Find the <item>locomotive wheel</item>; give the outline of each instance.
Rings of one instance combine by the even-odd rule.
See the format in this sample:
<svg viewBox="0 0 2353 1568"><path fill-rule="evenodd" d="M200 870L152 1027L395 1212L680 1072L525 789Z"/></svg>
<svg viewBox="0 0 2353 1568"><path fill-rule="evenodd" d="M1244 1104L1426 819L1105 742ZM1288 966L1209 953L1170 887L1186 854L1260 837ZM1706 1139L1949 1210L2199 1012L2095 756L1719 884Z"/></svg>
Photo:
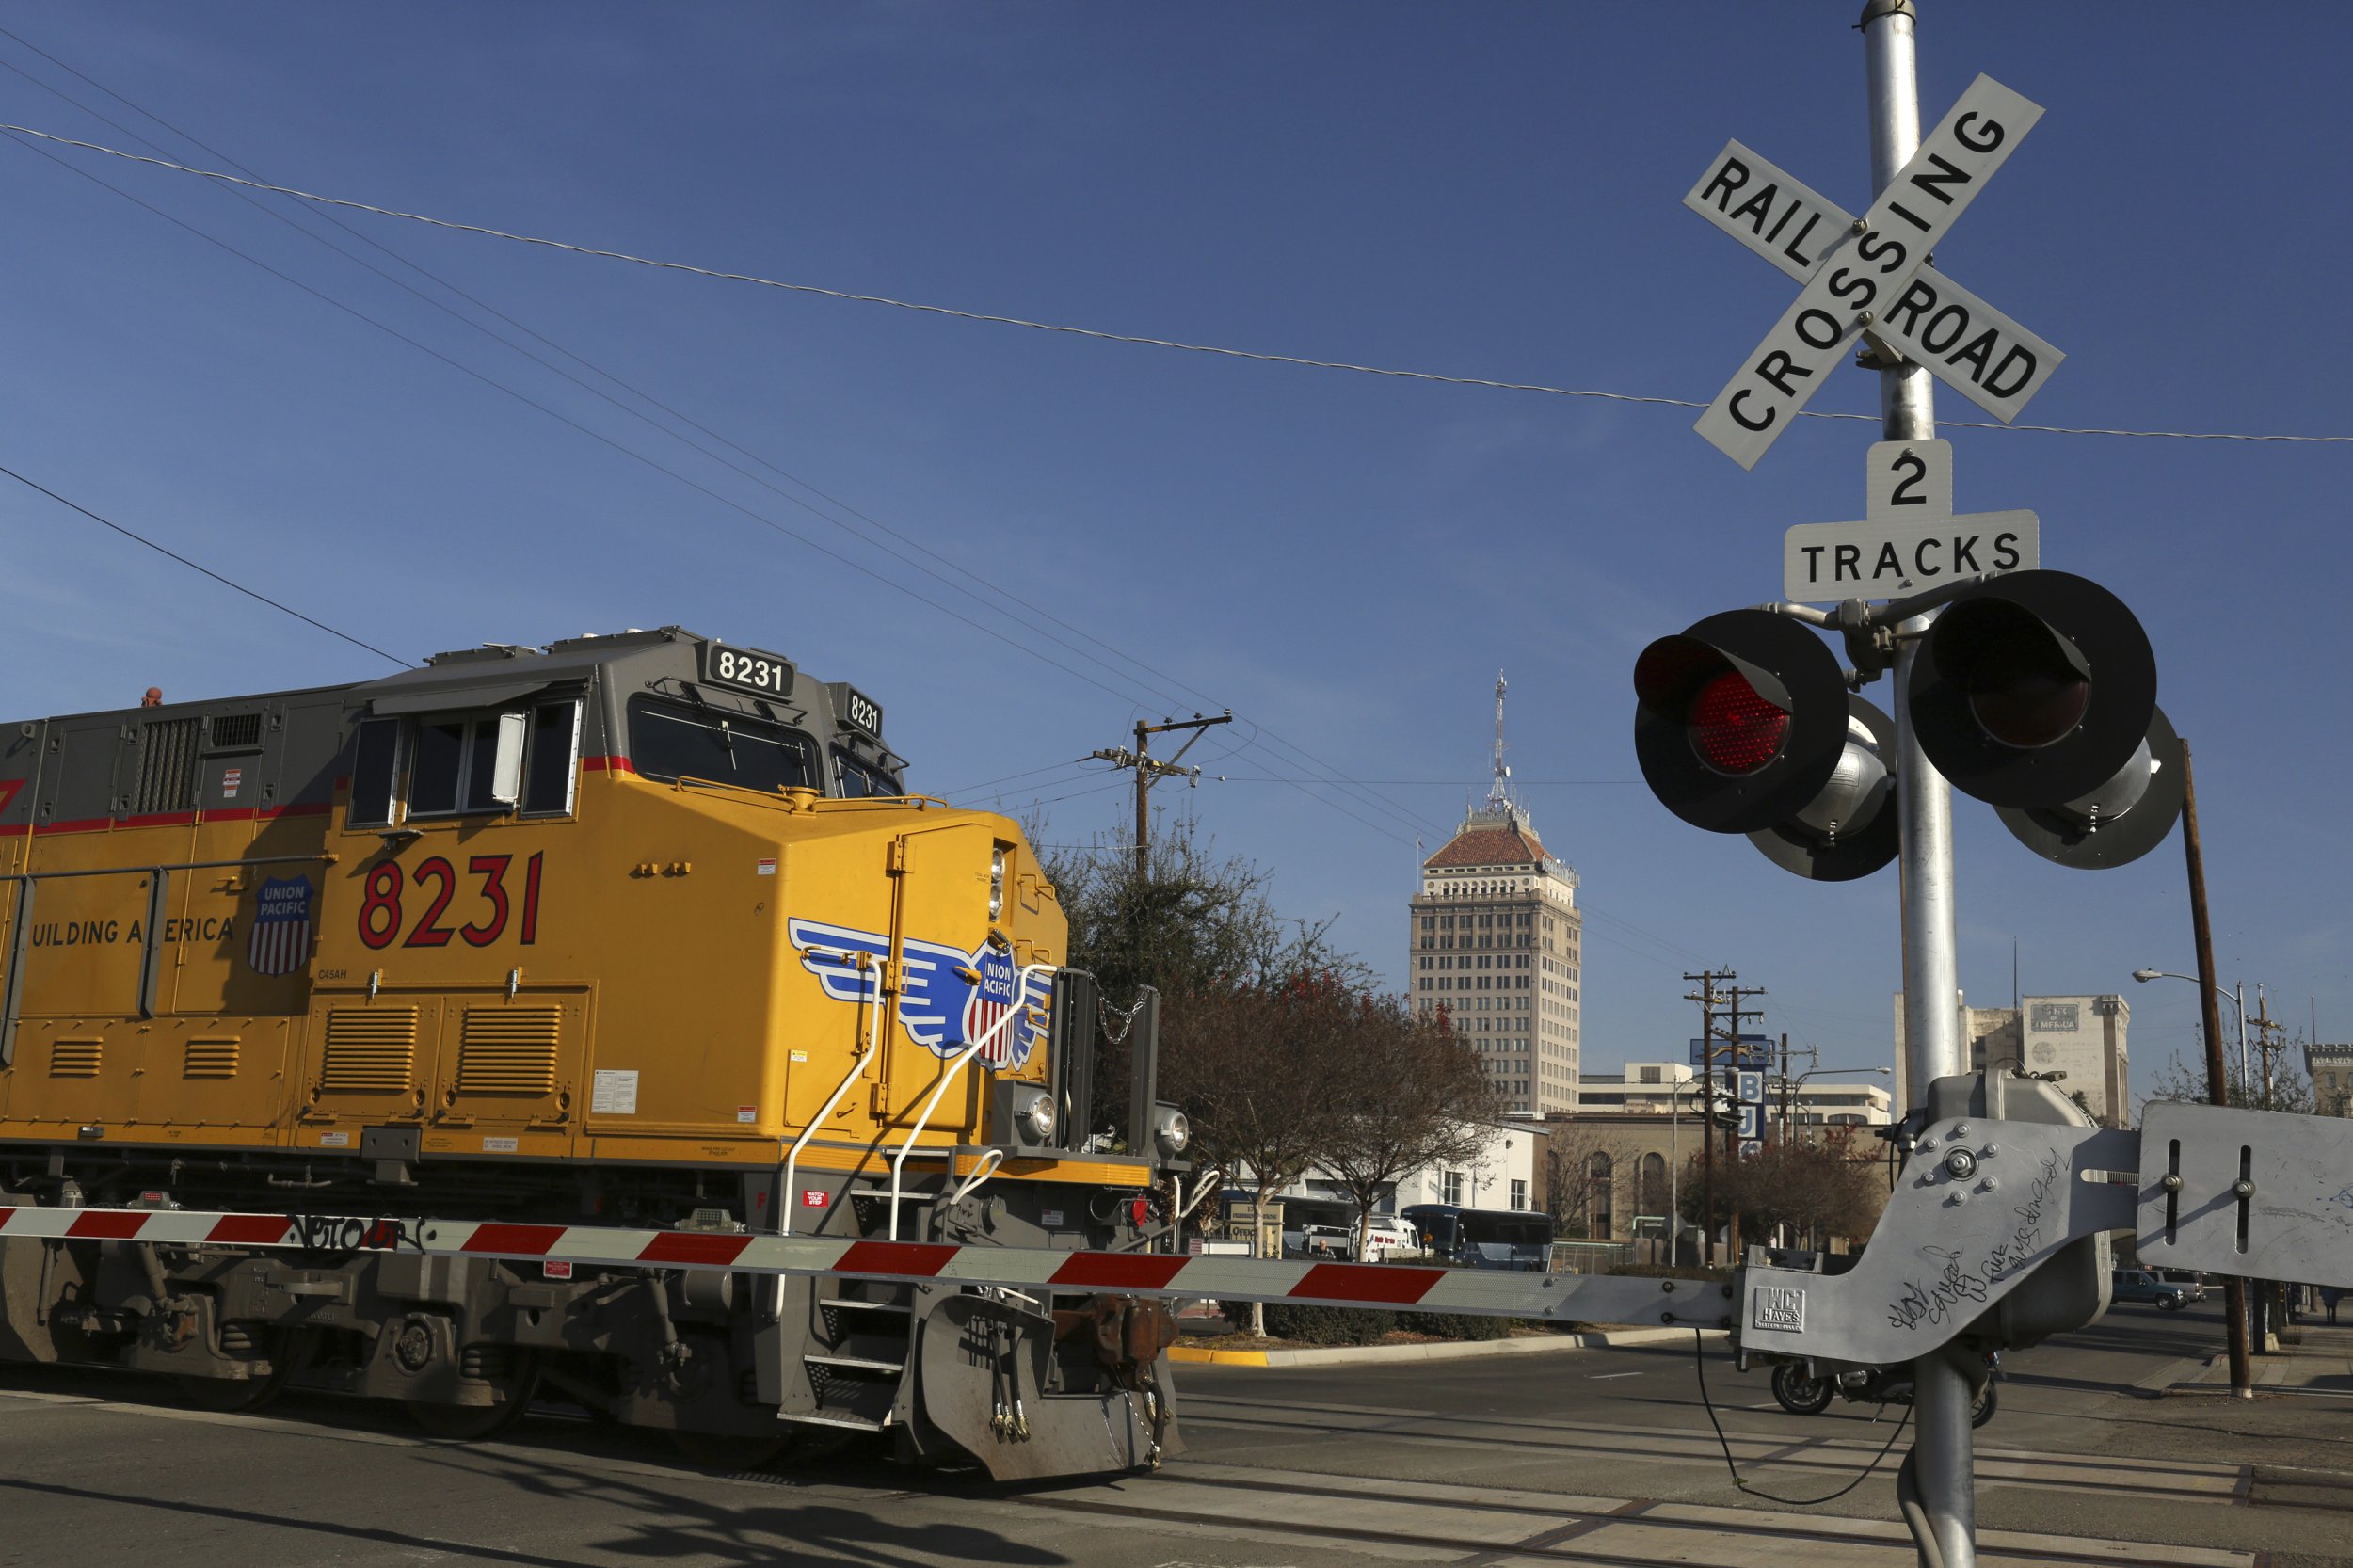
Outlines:
<svg viewBox="0 0 2353 1568"><path fill-rule="evenodd" d="M681 1456L694 1465L728 1471L744 1471L763 1468L786 1458L795 1448L795 1434L789 1432L760 1436L717 1433L679 1429L671 1432L672 1442Z"/></svg>
<svg viewBox="0 0 2353 1568"><path fill-rule="evenodd" d="M540 1379L536 1356L529 1351L518 1351L504 1372L484 1379L506 1396L501 1402L486 1406L464 1405L418 1400L399 1401L410 1419L430 1436L453 1440L479 1442L509 1428L527 1412Z"/></svg>

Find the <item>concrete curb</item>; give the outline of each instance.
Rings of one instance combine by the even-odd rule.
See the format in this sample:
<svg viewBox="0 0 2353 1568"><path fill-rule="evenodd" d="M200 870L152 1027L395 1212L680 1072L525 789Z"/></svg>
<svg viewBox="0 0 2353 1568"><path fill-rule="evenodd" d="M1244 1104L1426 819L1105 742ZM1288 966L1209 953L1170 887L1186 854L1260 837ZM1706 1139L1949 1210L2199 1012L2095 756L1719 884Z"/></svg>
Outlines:
<svg viewBox="0 0 2353 1568"><path fill-rule="evenodd" d="M1674 1327L1580 1332L1555 1336L1482 1341L1439 1341L1422 1344L1257 1351L1225 1351L1179 1344L1167 1352L1172 1362L1199 1365L1284 1368L1392 1362L1416 1362L1689 1342L1690 1331ZM1706 1339L1725 1338L1723 1330L1698 1330Z"/></svg>

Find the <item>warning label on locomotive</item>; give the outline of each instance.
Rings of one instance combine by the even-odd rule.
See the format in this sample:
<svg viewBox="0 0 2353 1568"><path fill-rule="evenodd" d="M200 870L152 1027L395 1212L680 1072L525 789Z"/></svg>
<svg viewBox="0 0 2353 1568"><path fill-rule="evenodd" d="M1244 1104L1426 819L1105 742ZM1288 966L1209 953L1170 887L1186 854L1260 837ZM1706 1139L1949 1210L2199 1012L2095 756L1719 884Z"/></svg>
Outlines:
<svg viewBox="0 0 2353 1568"><path fill-rule="evenodd" d="M636 1070L606 1070L595 1071L592 1087L591 1113L602 1115L634 1114L637 1110L639 1074Z"/></svg>

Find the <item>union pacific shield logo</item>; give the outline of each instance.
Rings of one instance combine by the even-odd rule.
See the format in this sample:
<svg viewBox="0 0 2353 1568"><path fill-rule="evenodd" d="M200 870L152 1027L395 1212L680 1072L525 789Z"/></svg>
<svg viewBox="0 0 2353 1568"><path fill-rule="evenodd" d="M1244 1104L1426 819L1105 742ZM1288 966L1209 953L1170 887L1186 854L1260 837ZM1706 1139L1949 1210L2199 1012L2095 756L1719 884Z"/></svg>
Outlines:
<svg viewBox="0 0 2353 1568"><path fill-rule="evenodd" d="M306 878L266 878L259 890L257 910L250 929L248 955L249 965L259 975L279 976L296 972L307 963L312 947L313 888Z"/></svg>
<svg viewBox="0 0 2353 1568"><path fill-rule="evenodd" d="M974 957L981 983L974 987L964 1007L962 1039L968 1045L996 1029L1015 1005L1015 984L1017 972L1010 955L986 946ZM981 1060L988 1066L1001 1068L1015 1064L1014 1030L1000 1030L981 1053Z"/></svg>

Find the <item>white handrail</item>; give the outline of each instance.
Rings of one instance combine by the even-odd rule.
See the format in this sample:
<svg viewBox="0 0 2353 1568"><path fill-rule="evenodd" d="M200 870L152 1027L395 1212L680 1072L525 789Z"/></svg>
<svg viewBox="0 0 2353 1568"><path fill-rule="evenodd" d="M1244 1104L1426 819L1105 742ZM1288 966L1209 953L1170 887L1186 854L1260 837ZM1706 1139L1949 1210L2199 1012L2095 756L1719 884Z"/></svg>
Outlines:
<svg viewBox="0 0 2353 1568"><path fill-rule="evenodd" d="M904 1162L948 1086L974 1056L1017 1021L1026 1021L1030 1009L1026 1000L1018 1000L989 1029L944 1064L939 1079L893 1160L891 1174L888 1240L896 1240L902 1197L902 1171ZM1031 975L1052 973L1056 966L1037 964L1023 967L1016 974L1014 989L1016 999L1026 999Z"/></svg>
<svg viewBox="0 0 2353 1568"><path fill-rule="evenodd" d="M792 1217L797 1206L794 1188L797 1159L878 1048L884 1002L879 966L872 966L872 955L861 951L856 953L857 969L874 968L876 982L871 1002L866 1046L856 1054L847 1073L792 1145L783 1163L781 1190L776 1197L781 1209L777 1217L779 1234L791 1235Z"/></svg>

